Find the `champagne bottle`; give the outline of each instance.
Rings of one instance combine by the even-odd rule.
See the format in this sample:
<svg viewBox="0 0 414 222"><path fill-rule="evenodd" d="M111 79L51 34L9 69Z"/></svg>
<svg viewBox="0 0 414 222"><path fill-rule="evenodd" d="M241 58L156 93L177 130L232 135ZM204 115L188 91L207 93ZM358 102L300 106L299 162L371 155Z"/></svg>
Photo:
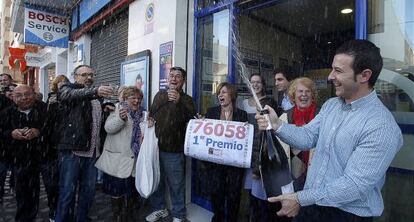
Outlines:
<svg viewBox="0 0 414 222"><path fill-rule="evenodd" d="M288 158L281 144L272 131L274 130L268 128L267 130L261 132L260 141L260 153L259 166L261 177L266 194L268 197L277 196L283 193L288 193L293 192L292 180L289 165ZM268 110L263 110L261 114L268 114Z"/></svg>

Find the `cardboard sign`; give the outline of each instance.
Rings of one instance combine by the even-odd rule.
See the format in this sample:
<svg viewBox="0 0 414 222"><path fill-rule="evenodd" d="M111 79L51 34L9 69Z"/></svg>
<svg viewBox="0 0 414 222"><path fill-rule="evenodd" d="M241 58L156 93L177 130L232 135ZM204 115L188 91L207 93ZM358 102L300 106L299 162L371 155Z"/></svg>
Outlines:
<svg viewBox="0 0 414 222"><path fill-rule="evenodd" d="M216 163L244 168L250 168L251 164L251 160L253 140L253 133L254 129L253 125L240 122L208 119L191 119L187 127L184 149L185 155L198 159Z"/></svg>

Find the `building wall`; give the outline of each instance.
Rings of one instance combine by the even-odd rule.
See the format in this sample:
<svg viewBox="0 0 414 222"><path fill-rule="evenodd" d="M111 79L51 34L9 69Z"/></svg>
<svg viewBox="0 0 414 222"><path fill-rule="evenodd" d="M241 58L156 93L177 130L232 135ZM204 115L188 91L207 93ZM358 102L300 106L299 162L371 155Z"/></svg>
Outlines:
<svg viewBox="0 0 414 222"><path fill-rule="evenodd" d="M8 48L10 45L13 39L13 34L10 29L11 20L10 15L11 17L11 0L3 0L2 2L1 0L0 11L0 72L10 73L13 74L9 69L8 65L9 53Z"/></svg>
<svg viewBox="0 0 414 222"><path fill-rule="evenodd" d="M159 48L161 44L168 42L173 41L173 66L180 66L190 71L192 70L192 59L188 56L187 51L187 1L183 0L173 0L169 1L153 0L144 0L140 1L135 1L129 5L128 54L129 55L146 50L151 50L151 82L151 100L159 89L159 52L160 54ZM154 19L150 22L146 21L145 12L149 3L154 3ZM192 80L191 73L193 72L188 72L187 84L185 87L188 93L191 95L191 84ZM145 34L145 28L152 25L149 23L152 23L153 29L152 33ZM188 36L192 37L191 32Z"/></svg>

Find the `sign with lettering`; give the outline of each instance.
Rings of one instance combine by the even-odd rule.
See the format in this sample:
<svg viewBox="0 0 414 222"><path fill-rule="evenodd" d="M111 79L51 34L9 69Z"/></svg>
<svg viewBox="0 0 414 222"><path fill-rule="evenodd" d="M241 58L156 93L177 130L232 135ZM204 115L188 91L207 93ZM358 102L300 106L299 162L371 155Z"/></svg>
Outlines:
<svg viewBox="0 0 414 222"><path fill-rule="evenodd" d="M250 168L253 142L253 133L254 129L252 124L248 124L240 122L209 119L192 119L187 126L184 149L184 154L194 158L211 162L245 168Z"/></svg>
<svg viewBox="0 0 414 222"><path fill-rule="evenodd" d="M52 46L64 48L68 48L69 26L69 18L65 15L61 15L27 7L26 5L25 12L24 35L24 42L27 43L40 45L47 46Z"/></svg>

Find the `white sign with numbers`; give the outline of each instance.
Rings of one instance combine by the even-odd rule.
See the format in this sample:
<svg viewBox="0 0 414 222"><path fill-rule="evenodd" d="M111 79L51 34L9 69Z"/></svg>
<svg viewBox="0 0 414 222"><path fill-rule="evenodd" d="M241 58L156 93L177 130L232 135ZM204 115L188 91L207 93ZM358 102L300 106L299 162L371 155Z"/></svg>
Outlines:
<svg viewBox="0 0 414 222"><path fill-rule="evenodd" d="M187 126L184 149L185 155L198 159L216 163L244 168L250 168L251 164L251 160L253 140L253 133L254 129L253 125L240 122L209 119L192 119Z"/></svg>

